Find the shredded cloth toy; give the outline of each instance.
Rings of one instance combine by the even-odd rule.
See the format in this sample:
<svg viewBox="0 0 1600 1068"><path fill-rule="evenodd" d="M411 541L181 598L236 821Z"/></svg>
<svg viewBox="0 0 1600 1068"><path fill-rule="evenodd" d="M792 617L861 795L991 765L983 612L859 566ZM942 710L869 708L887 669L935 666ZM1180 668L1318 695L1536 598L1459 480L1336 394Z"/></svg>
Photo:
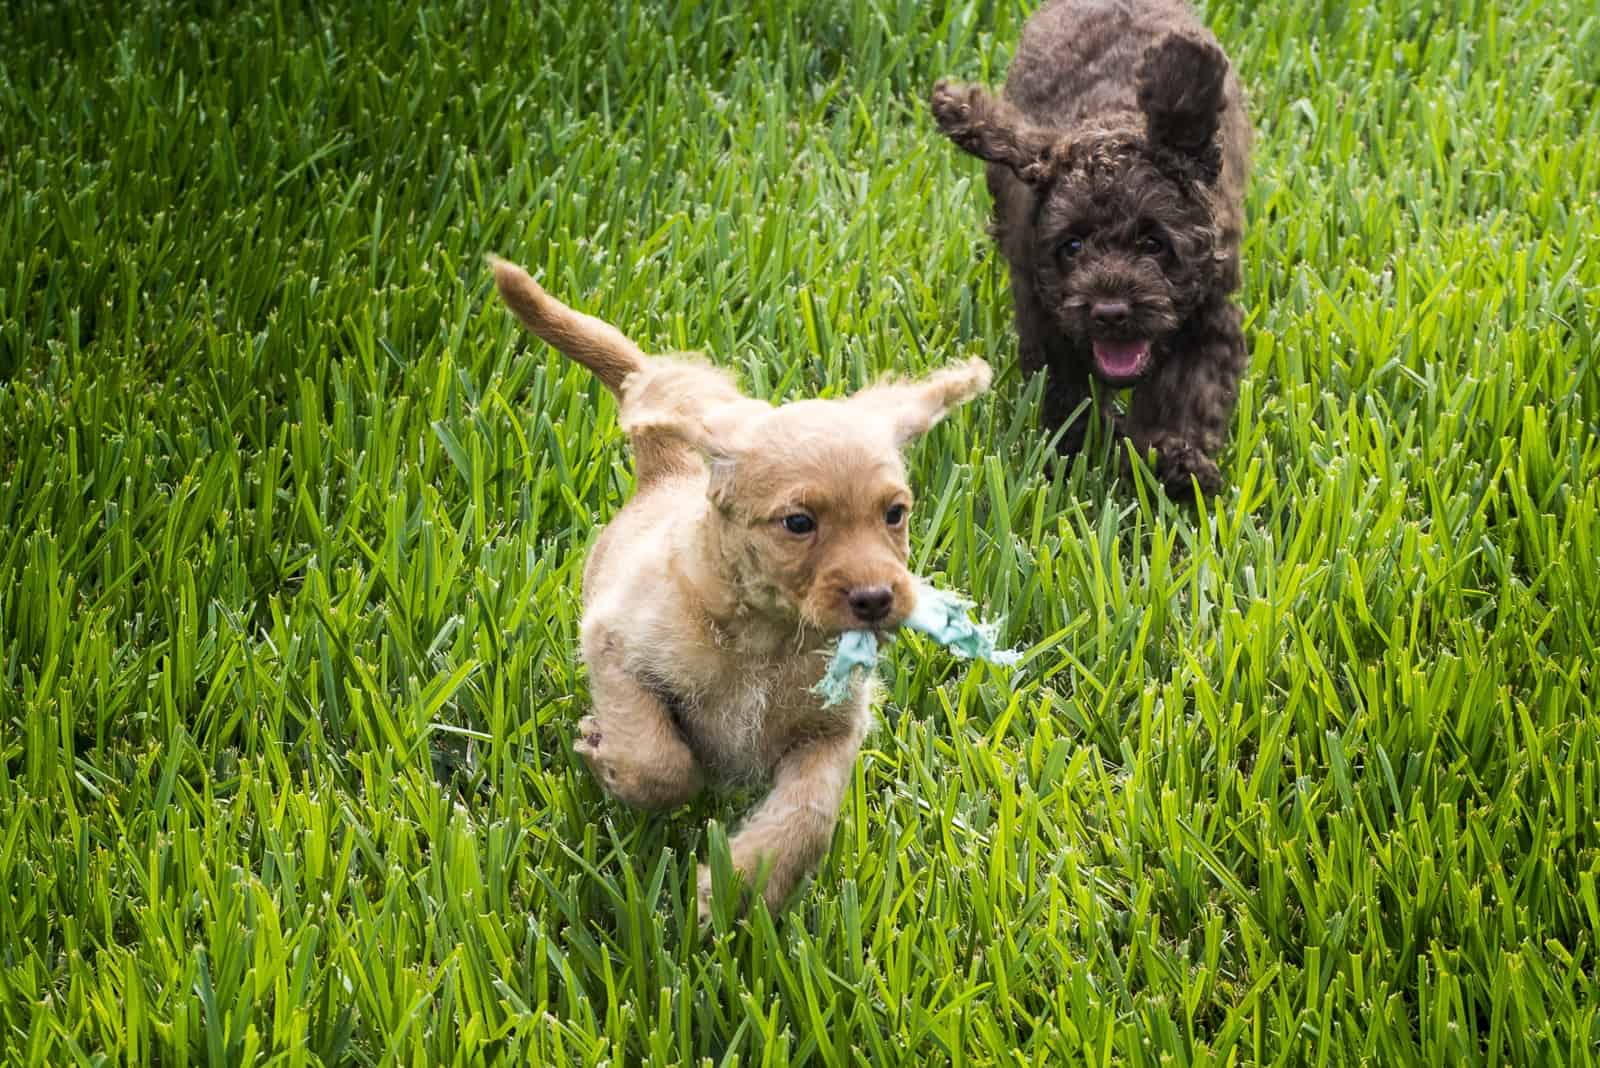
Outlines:
<svg viewBox="0 0 1600 1068"><path fill-rule="evenodd" d="M902 625L925 633L960 657L981 659L1000 665L1015 664L1021 655L1016 650L996 650L994 641L998 625L973 623L965 614L970 603L956 594L938 590L924 583L918 586L915 608ZM860 630L844 632L822 678L812 689L823 698L826 707L838 704L847 698L851 681L857 669L872 670L878 660L879 642L873 631Z"/></svg>

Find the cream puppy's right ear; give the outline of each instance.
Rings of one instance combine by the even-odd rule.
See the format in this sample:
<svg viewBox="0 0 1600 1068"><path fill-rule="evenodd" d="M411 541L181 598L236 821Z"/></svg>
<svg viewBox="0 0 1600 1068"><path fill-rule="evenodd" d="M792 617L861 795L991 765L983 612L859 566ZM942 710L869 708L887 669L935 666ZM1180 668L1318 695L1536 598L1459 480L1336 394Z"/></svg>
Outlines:
<svg viewBox="0 0 1600 1068"><path fill-rule="evenodd" d="M742 395L726 372L706 364L677 359L656 358L650 366L628 376L622 384L618 419L620 427L629 435L642 462L646 456L664 468L675 467L670 458L688 448L711 464L714 485L725 483L743 449L748 427L772 410L770 406Z"/></svg>

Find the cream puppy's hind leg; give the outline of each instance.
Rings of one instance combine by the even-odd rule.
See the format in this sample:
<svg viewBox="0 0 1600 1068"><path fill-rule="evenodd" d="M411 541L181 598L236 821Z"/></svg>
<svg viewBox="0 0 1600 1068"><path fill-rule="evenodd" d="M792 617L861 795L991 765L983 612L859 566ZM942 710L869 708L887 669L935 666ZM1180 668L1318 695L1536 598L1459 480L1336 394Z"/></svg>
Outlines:
<svg viewBox="0 0 1600 1068"><path fill-rule="evenodd" d="M700 791L704 782L702 769L676 729L666 705L613 663L591 660L591 687L595 711L582 720L574 747L607 792L633 807L654 810L670 809L688 801Z"/></svg>

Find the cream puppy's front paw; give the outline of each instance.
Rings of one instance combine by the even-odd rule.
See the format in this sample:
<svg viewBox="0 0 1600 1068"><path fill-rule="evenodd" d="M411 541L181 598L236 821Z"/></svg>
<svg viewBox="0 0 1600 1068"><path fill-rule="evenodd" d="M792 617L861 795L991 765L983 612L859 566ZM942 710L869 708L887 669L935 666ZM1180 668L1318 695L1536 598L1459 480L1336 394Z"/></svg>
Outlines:
<svg viewBox="0 0 1600 1068"><path fill-rule="evenodd" d="M703 787L703 774L692 754L680 740L674 737L650 740L602 726L599 717L591 714L580 721L573 749L585 762L607 793L632 806L652 810L670 809L687 802Z"/></svg>

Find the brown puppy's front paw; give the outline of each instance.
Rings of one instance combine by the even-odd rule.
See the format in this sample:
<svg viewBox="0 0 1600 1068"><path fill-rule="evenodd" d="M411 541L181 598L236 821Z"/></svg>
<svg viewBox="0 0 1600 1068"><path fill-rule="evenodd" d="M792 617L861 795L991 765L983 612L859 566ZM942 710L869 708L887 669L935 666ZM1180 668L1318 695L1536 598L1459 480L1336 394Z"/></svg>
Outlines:
<svg viewBox="0 0 1600 1068"><path fill-rule="evenodd" d="M930 98L931 112L942 133L966 151L987 159L992 154L985 150L983 133L986 121L985 104L989 97L981 87L942 80L936 84Z"/></svg>
<svg viewBox="0 0 1600 1068"><path fill-rule="evenodd" d="M1182 437L1161 433L1152 437L1131 436L1130 441L1134 449L1146 462L1167 496L1178 501L1194 501L1197 485L1200 497L1211 497L1222 489L1223 479L1217 464L1201 450ZM1131 474L1133 466L1130 455L1123 453L1122 467L1125 474Z"/></svg>
<svg viewBox="0 0 1600 1068"><path fill-rule="evenodd" d="M971 114L972 89L946 80L940 80L933 89L930 100L931 109L937 123L946 131L951 131L966 123Z"/></svg>
<svg viewBox="0 0 1600 1068"><path fill-rule="evenodd" d="M1214 496L1222 488L1223 480L1217 464L1195 446L1180 440L1165 442L1158 450L1155 471L1167 494L1175 498L1193 497L1196 484L1203 497Z"/></svg>

